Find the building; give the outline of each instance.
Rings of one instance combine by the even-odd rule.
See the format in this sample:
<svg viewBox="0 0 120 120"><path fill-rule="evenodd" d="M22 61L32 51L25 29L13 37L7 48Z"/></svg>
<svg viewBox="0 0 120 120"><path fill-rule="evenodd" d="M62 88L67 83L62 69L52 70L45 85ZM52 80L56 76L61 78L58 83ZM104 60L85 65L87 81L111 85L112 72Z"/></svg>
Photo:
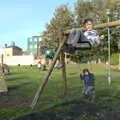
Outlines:
<svg viewBox="0 0 120 120"><path fill-rule="evenodd" d="M4 56L13 56L22 55L23 53L22 49L20 47L16 46L10 46L3 48L3 52Z"/></svg>
<svg viewBox="0 0 120 120"><path fill-rule="evenodd" d="M3 63L8 65L11 66L15 66L18 65L16 66L21 65L35 65L35 63L34 56L32 55L20 55L16 56L4 56L3 59Z"/></svg>
<svg viewBox="0 0 120 120"><path fill-rule="evenodd" d="M34 57L33 55L24 55L22 49L19 47L14 45L8 46L6 44L5 48L1 48L0 51L0 65L2 63L3 64L10 65L8 66L21 65L34 65L35 64Z"/></svg>
<svg viewBox="0 0 120 120"><path fill-rule="evenodd" d="M27 51L29 54L33 54L35 56L39 56L40 52L40 42L39 38L28 38L27 41Z"/></svg>
<svg viewBox="0 0 120 120"><path fill-rule="evenodd" d="M16 56L24 54L23 53L22 49L19 47L15 45L12 45L8 46L6 44L4 48L0 48L0 54L3 54L5 56Z"/></svg>

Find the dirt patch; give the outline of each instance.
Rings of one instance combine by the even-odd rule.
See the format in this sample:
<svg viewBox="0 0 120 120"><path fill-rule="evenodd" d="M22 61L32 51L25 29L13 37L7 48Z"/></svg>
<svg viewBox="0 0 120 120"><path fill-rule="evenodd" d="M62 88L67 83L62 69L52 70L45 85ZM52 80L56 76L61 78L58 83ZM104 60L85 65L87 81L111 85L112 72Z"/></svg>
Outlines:
<svg viewBox="0 0 120 120"><path fill-rule="evenodd" d="M39 113L33 114L28 115L20 118L15 119L18 120L89 120L87 119L92 120L119 120L120 118L120 110L115 110L114 108L114 110L108 106L104 105L100 105L95 103L90 103L85 101L81 101L75 100L76 101L72 101L56 105L51 108L45 110Z"/></svg>

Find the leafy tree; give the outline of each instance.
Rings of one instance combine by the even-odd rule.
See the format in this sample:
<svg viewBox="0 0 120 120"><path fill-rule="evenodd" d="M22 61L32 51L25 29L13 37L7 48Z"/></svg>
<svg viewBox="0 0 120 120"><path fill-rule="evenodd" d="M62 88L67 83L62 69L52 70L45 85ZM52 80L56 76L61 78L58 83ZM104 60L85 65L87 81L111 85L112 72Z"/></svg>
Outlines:
<svg viewBox="0 0 120 120"><path fill-rule="evenodd" d="M83 20L87 17L91 17L95 15L93 14L94 12L94 7L92 3L88 1L78 0L77 1L75 5L75 13L78 17L77 21L78 19L78 26L81 27L82 27Z"/></svg>
<svg viewBox="0 0 120 120"><path fill-rule="evenodd" d="M53 48L58 47L60 41L63 40L63 36L64 32L65 31L71 28L72 24L72 14L67 5L63 5L59 6L59 7L55 9L54 17L51 19L50 24L49 22L46 26L46 30L43 33L43 39L45 45L46 43L47 48Z"/></svg>

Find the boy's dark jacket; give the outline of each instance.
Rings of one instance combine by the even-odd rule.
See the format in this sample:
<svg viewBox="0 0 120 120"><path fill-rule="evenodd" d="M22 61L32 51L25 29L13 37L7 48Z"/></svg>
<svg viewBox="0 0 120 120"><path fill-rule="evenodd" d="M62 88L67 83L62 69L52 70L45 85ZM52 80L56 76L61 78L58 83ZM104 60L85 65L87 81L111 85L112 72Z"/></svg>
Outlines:
<svg viewBox="0 0 120 120"><path fill-rule="evenodd" d="M88 75L84 75L80 74L80 79L83 80L84 80L84 84L88 86L94 86L94 74L89 72Z"/></svg>

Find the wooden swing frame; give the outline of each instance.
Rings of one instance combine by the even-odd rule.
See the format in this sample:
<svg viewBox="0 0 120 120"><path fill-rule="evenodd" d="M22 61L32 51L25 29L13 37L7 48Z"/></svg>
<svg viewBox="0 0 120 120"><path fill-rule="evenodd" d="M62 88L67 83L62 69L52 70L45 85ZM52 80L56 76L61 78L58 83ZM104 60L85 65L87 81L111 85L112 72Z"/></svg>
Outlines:
<svg viewBox="0 0 120 120"><path fill-rule="evenodd" d="M72 31L70 30L66 31L65 32L64 39L63 39L58 48L56 53L50 66L49 67L49 68L42 80L42 82L39 87L30 106L32 109L34 108L42 94L47 83L50 76L52 72L56 62L59 55L61 54L61 61L63 65L62 70L63 77L64 83L64 95L68 94L67 93L67 82L66 73L66 69L65 60L64 53L63 49L62 49L67 38L67 34L68 34ZM94 26L96 28L102 28L107 27L120 26L120 20L112 22L111 22L99 24ZM36 36L39 37L41 36ZM36 37L35 35L34 37Z"/></svg>

